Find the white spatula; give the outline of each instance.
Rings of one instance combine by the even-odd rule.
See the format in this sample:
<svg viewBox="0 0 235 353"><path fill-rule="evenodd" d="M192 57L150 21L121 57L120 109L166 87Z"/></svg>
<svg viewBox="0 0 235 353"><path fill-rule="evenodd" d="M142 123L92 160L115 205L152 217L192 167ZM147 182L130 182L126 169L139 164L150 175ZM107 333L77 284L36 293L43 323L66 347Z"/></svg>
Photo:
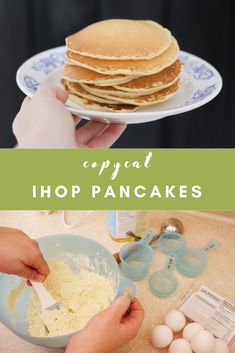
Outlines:
<svg viewBox="0 0 235 353"><path fill-rule="evenodd" d="M56 301L54 297L49 293L43 284L38 282L30 281L33 287L37 294L41 304L43 310L50 310L48 311L55 310L59 310L61 307L62 303Z"/></svg>

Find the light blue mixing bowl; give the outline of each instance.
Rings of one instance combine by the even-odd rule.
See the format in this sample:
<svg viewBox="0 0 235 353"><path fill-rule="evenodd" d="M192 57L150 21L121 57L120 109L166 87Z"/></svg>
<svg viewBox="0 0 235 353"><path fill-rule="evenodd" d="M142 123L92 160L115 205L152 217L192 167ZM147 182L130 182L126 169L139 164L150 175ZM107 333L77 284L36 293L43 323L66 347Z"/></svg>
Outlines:
<svg viewBox="0 0 235 353"><path fill-rule="evenodd" d="M43 237L38 240L42 252L46 259L55 258L67 261L67 255L70 254L69 258L78 255L84 255L90 260L83 263L82 267L75 265L72 260L70 265L73 271L78 272L81 270L87 270L91 269L110 280L113 286L116 298L124 292L125 288L131 288L133 298L136 294L136 290L134 285L129 279L122 277L117 264L111 253L103 246L99 243L88 238L76 235L64 235L54 235ZM14 333L27 341L37 345L48 347L61 348L66 346L72 334L54 337L37 337L31 336L28 332L27 314L29 297L32 289L26 285L16 303L13 312L9 312L7 304L8 295L12 289L17 287L21 281L20 277L0 274L0 321Z"/></svg>

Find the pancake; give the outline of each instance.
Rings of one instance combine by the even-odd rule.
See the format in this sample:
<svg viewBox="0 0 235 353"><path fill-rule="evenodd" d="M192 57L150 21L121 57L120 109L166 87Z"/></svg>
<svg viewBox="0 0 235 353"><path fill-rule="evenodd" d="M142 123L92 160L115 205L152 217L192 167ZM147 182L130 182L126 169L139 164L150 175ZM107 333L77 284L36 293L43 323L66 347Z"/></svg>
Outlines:
<svg viewBox="0 0 235 353"><path fill-rule="evenodd" d="M100 97L93 95L86 91L78 84L71 83L65 80L62 80L61 83L64 89L70 94L74 95L78 95L81 97L86 98L84 99L95 101L93 102L112 104L117 104L117 102L107 98Z"/></svg>
<svg viewBox="0 0 235 353"><path fill-rule="evenodd" d="M92 94L97 95L102 95L109 96L111 100L113 96L114 97L125 97L129 98L133 97L133 98L154 93L155 93L174 84L179 78L178 76L174 81L167 84L167 85L156 87L148 90L142 91L144 90L137 91L139 90L133 91L127 91L119 90L115 87L111 86L103 87L92 85L80 84L83 89Z"/></svg>
<svg viewBox="0 0 235 353"><path fill-rule="evenodd" d="M154 21L113 19L98 22L66 38L67 48L63 85L73 101L86 108L95 110L116 112L125 111L132 111L167 100L177 92L180 86L179 78L184 65L178 60L179 48L177 41L170 32Z"/></svg>
<svg viewBox="0 0 235 353"><path fill-rule="evenodd" d="M158 56L152 59L148 60L109 60L99 59L88 57L83 56L72 52L67 50L67 59L70 63L104 74L115 75L119 74L128 75L149 75L157 73L163 70L173 64L177 59L179 52L179 48L176 40L172 36L172 42L169 48L165 52Z"/></svg>
<svg viewBox="0 0 235 353"><path fill-rule="evenodd" d="M113 96L111 97L107 94L97 94L96 97L102 97L100 98L110 99L110 98L117 103L129 104L139 106L145 106L154 104L168 99L175 94L178 90L180 85L179 84L179 80L172 85L168 87L154 93L148 95L144 95L137 97L127 97ZM70 92L75 93L75 92L79 94L80 95L81 90L81 86L80 85L75 83L72 83L68 85Z"/></svg>
<svg viewBox="0 0 235 353"><path fill-rule="evenodd" d="M110 100L113 96L124 97L138 97L144 94L141 94L143 93L137 91L135 92L129 92L120 90L115 87L111 86L104 87L93 85L83 84L81 83L82 88L88 92L95 95L102 95L102 94L110 96Z"/></svg>
<svg viewBox="0 0 235 353"><path fill-rule="evenodd" d="M151 59L161 54L170 46L171 40L171 32L154 21L144 21L121 19L111 19L98 22L93 24L66 38L66 44L69 50L69 51L92 58L114 60L125 60L129 59L133 60L146 59Z"/></svg>
<svg viewBox="0 0 235 353"><path fill-rule="evenodd" d="M138 107L133 105L125 104L107 104L95 102L91 100L86 99L77 95L71 94L70 97L71 101L87 109L96 110L96 111L113 112L132 112L138 109Z"/></svg>
<svg viewBox="0 0 235 353"><path fill-rule="evenodd" d="M137 97L149 94L154 93L170 86L178 80L183 67L183 65L178 59L173 65L159 73L149 76L144 76L140 78L130 81L126 84L119 86L112 86L102 87L91 84L81 84L82 87L87 91L92 94L98 95L101 94L109 95L111 100L112 96L127 97Z"/></svg>
<svg viewBox="0 0 235 353"><path fill-rule="evenodd" d="M135 78L135 76L115 75L107 75L101 74L91 70L75 65L70 65L65 63L64 70L64 78L69 81L74 82L91 84L95 84L99 86L105 86L122 84L127 82Z"/></svg>
<svg viewBox="0 0 235 353"><path fill-rule="evenodd" d="M119 90L130 92L135 92L137 91L143 93L141 94L147 93L151 93L150 90L157 88L164 88L175 82L179 78L184 66L179 60L175 60L177 61L167 68L157 73L152 75L144 76L134 79L126 83L116 85L115 88Z"/></svg>

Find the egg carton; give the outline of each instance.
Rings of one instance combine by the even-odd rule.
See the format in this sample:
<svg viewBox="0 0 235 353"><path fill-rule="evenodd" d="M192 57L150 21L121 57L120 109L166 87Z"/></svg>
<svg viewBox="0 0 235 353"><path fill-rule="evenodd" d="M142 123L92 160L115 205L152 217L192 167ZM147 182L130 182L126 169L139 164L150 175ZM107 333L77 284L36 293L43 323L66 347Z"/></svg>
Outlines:
<svg viewBox="0 0 235 353"><path fill-rule="evenodd" d="M233 344L234 340L235 326L235 306L215 292L204 285L202 285L193 291L193 289L179 298L177 302L173 304L170 310L165 316L161 324L154 327L151 332L150 339L152 346L156 348L158 353L191 353L192 351L196 353L235 353L235 348Z"/></svg>
<svg viewBox="0 0 235 353"><path fill-rule="evenodd" d="M202 284L190 290L178 299L175 308L182 312L186 318L186 323L196 322L203 326L207 330L211 332L213 336L222 340L229 346L231 353L235 353L235 304L229 301L203 284Z"/></svg>

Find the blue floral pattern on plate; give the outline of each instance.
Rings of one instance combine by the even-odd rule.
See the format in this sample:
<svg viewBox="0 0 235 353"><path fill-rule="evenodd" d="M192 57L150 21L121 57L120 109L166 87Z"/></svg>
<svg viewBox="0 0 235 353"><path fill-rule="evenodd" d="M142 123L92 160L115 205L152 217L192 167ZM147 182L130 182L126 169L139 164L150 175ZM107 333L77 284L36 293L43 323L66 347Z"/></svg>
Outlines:
<svg viewBox="0 0 235 353"><path fill-rule="evenodd" d="M45 57L33 62L33 63L31 66L31 68L35 71L39 72L43 72L46 76L47 75L53 71L55 69L64 65L65 60L65 56L64 53L59 52L57 53L52 53Z"/></svg>
<svg viewBox="0 0 235 353"><path fill-rule="evenodd" d="M216 89L216 85L215 84L207 87L206 88L195 91L193 95L189 100L185 102L183 106L187 106L198 102L205 99L206 98L213 93Z"/></svg>
<svg viewBox="0 0 235 353"><path fill-rule="evenodd" d="M188 56L190 55L185 54L181 54L180 56L180 60L184 63L185 67L185 69L189 75L190 74L195 80L209 80L214 76L214 72L205 64L200 61L202 60L193 59Z"/></svg>
<svg viewBox="0 0 235 353"><path fill-rule="evenodd" d="M40 83L32 77L27 75L24 76L24 81L25 85L30 91L30 92L34 94L34 92L35 94L40 85Z"/></svg>

